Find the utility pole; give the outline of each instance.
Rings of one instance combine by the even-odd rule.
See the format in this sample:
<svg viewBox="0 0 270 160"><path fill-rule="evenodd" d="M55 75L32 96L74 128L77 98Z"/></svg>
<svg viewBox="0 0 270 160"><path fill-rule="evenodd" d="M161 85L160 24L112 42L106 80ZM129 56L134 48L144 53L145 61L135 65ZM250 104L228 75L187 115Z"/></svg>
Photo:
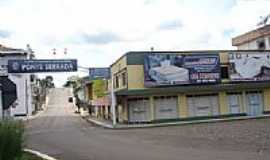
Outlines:
<svg viewBox="0 0 270 160"><path fill-rule="evenodd" d="M116 125L116 107L115 109L116 105L116 99L114 91L114 81L113 83L114 80L112 72L111 74L111 103L112 113L113 123L113 127L117 126Z"/></svg>

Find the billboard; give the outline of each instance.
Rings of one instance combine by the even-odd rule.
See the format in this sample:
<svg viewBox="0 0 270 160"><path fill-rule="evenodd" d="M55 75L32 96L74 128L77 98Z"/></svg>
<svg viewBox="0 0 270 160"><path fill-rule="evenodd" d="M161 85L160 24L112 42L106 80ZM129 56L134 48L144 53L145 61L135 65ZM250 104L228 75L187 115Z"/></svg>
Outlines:
<svg viewBox="0 0 270 160"><path fill-rule="evenodd" d="M77 71L77 60L75 59L41 59L43 60L34 59L30 60L30 59L25 60L19 59L11 59L13 60L8 60L8 73L28 73L47 72L70 72Z"/></svg>
<svg viewBox="0 0 270 160"><path fill-rule="evenodd" d="M163 53L165 54L154 54L146 55L144 60L145 86L153 86L172 85L191 84L214 83L220 82L220 62L218 54L188 54L184 55L170 54Z"/></svg>
<svg viewBox="0 0 270 160"><path fill-rule="evenodd" d="M265 81L270 80L270 52L241 52L231 52L233 53L229 53L229 61L230 67L229 72L230 80L233 81Z"/></svg>
<svg viewBox="0 0 270 160"><path fill-rule="evenodd" d="M110 78L110 68L89 68L89 73L90 79L106 79Z"/></svg>

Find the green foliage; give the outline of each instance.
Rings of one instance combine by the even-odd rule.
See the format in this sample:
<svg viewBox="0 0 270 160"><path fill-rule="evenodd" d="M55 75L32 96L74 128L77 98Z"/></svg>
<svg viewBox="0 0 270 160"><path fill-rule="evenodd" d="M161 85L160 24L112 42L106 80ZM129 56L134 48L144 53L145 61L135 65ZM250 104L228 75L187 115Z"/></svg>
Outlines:
<svg viewBox="0 0 270 160"><path fill-rule="evenodd" d="M101 97L105 96L106 86L106 82L103 80L93 80L93 89L94 93L97 97Z"/></svg>
<svg viewBox="0 0 270 160"><path fill-rule="evenodd" d="M20 160L45 160L41 158L29 153L24 153L21 158Z"/></svg>
<svg viewBox="0 0 270 160"><path fill-rule="evenodd" d="M22 123L17 121L16 121L6 120L8 121L4 121L0 122L0 160L18 160L21 158L23 151L23 138L24 128Z"/></svg>

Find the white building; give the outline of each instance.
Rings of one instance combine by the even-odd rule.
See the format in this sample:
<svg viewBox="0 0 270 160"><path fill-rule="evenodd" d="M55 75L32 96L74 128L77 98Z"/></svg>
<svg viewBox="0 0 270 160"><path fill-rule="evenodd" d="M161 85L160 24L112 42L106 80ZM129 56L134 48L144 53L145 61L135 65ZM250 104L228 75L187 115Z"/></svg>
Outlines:
<svg viewBox="0 0 270 160"><path fill-rule="evenodd" d="M16 73L8 74L7 72L7 68L8 60L11 59L26 59L29 57L27 51L22 49L18 49L8 48L0 45L0 76L6 76L16 84L17 88L17 97L18 97L13 107L11 107L7 110L3 111L5 116L18 117L22 117L31 115L33 111L32 100L31 84L30 79L30 74L20 74Z"/></svg>
<svg viewBox="0 0 270 160"><path fill-rule="evenodd" d="M270 25L266 25L262 27L261 27L238 36L232 39L232 45L237 47L238 50L270 50Z"/></svg>

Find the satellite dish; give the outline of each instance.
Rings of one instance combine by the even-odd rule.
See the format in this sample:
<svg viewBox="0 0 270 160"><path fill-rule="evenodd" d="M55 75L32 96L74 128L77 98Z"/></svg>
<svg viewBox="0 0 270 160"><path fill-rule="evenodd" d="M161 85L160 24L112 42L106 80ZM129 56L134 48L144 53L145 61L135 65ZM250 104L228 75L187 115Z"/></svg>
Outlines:
<svg viewBox="0 0 270 160"><path fill-rule="evenodd" d="M264 17L260 16L261 21L256 25L258 26L263 26L267 25L268 21L270 17L270 14L268 14L268 15Z"/></svg>

